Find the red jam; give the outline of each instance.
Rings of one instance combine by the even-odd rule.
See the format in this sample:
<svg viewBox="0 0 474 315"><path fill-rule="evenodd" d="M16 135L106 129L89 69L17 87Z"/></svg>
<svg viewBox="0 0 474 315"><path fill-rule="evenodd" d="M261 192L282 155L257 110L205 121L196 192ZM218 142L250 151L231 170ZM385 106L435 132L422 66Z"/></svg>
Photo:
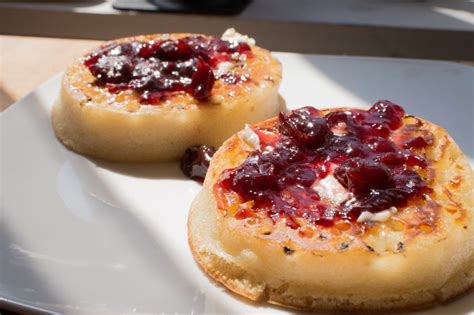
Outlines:
<svg viewBox="0 0 474 315"><path fill-rule="evenodd" d="M211 160L215 152L214 148L204 145L199 146L193 146L188 148L185 152L181 160L180 167L183 173L188 177L199 182L203 182L209 167L210 160Z"/></svg>
<svg viewBox="0 0 474 315"><path fill-rule="evenodd" d="M231 42L213 38L205 38L201 36L190 36L183 38L144 42L139 41L121 42L114 42L99 49L85 58L84 64L96 78L96 84L105 86L113 93L123 90L134 90L140 94L140 102L147 104L156 104L165 99L173 92L186 92L193 96L199 101L204 101L209 98L216 78L213 71L220 62L232 60L241 55L252 56L250 47L245 43Z"/></svg>
<svg viewBox="0 0 474 315"><path fill-rule="evenodd" d="M307 107L301 108L288 113L280 113L277 129L280 135L276 137L267 136L270 132L255 129L260 139L260 150L252 152L244 162L236 168L225 170L216 184L215 189L227 193L237 193L242 203L252 200L254 204L251 210L255 212L263 211L273 219L284 218L287 225L294 229L298 227L297 218L304 218L317 225L332 226L336 220L344 220L355 221L363 211L376 213L392 207L404 206L408 199L426 189L427 184L415 169L427 168L428 161L422 156L415 153L412 148L421 149L429 144L422 138L398 144L389 139L390 135L402 126L403 108L388 101L379 101L368 110L352 110L333 112L323 116L315 108ZM335 177L340 184L349 192L350 197L339 204L329 204L323 201L315 185L330 174Z"/></svg>

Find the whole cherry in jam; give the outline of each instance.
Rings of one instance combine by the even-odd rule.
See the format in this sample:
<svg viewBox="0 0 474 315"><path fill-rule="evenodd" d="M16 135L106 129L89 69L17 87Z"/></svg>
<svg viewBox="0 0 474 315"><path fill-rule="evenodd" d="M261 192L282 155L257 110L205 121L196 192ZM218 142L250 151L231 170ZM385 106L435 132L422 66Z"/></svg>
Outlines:
<svg viewBox="0 0 474 315"><path fill-rule="evenodd" d="M249 198L263 197L266 191L276 189L277 187L277 175L275 172L275 165L266 162L258 156L253 156L245 161L241 166L242 171L235 174L232 178L231 187L243 195Z"/></svg>
<svg viewBox="0 0 474 315"><path fill-rule="evenodd" d="M132 77L134 68L133 62L128 58L124 56L101 56L94 65L93 63L89 68L92 74L102 83L111 83L115 84L124 83L128 82Z"/></svg>
<svg viewBox="0 0 474 315"><path fill-rule="evenodd" d="M335 162L341 162L349 158L362 157L366 157L369 153L368 146L360 141L361 140L354 135L338 136L333 135L326 139L326 144L319 152L327 155L329 159Z"/></svg>
<svg viewBox="0 0 474 315"><path fill-rule="evenodd" d="M382 100L375 103L368 111L368 112L375 120L379 120L377 124L388 126L391 130L395 130L401 126L401 120L405 113L404 109L402 107L387 100Z"/></svg>
<svg viewBox="0 0 474 315"><path fill-rule="evenodd" d="M329 133L329 128L326 120L319 115L319 111L311 107L305 107L295 110L289 113L280 113L279 118L283 126L282 131L288 134L288 135L299 143L313 148L318 147L324 144L326 135Z"/></svg>
<svg viewBox="0 0 474 315"><path fill-rule="evenodd" d="M138 55L143 58L149 58L153 57L162 60L173 61L189 59L191 57L192 51L185 41L181 39L175 40L169 40L164 40L143 45L138 52Z"/></svg>
<svg viewBox="0 0 474 315"><path fill-rule="evenodd" d="M214 70L220 62L231 61L235 54L240 55L252 56L250 47L246 43L229 42L214 38L205 38L201 36L188 36L180 39L169 39L145 41L115 42L101 48L85 58L84 63L95 77L98 85L106 86L113 93L128 89L133 90L139 93L141 102L147 104L158 104L173 93L183 91L193 96L199 101L205 101L209 98L216 79L214 75Z"/></svg>
<svg viewBox="0 0 474 315"><path fill-rule="evenodd" d="M193 74L191 78L191 83L188 90L192 94L199 100L206 100L210 95L210 93L214 84L215 78L211 66L203 61L200 57L196 63L196 70Z"/></svg>
<svg viewBox="0 0 474 315"><path fill-rule="evenodd" d="M281 187L287 187L293 185L299 185L305 187L311 186L314 182L317 176L315 170L311 166L303 164L301 165L295 164L289 166L285 171L285 177L278 177L278 185Z"/></svg>
<svg viewBox="0 0 474 315"><path fill-rule="evenodd" d="M391 131L401 127L401 119L404 115L404 111L402 107L387 100L382 100L374 104L368 111L360 110L337 111L330 113L325 117L331 127L337 126L342 123L346 126L347 132L358 137L362 142L368 137L380 136L385 138L388 137Z"/></svg>
<svg viewBox="0 0 474 315"><path fill-rule="evenodd" d="M344 162L338 167L335 169L334 174L335 178L345 187L350 191L357 195L366 193L373 189L381 189L393 187L393 182L390 173L389 167L382 163L367 159L357 158L352 158Z"/></svg>
<svg viewBox="0 0 474 315"><path fill-rule="evenodd" d="M199 182L203 182L209 167L209 164L215 152L214 148L204 145L199 146L193 146L188 148L185 152L181 160L180 167L183 173L188 177Z"/></svg>
<svg viewBox="0 0 474 315"><path fill-rule="evenodd" d="M331 226L339 219L356 221L362 211L378 212L386 209L405 205L410 198L425 190L427 183L417 172L415 168L425 168L428 164L428 160L416 152L429 144L423 136L398 144L391 140L391 135L402 126L404 111L402 107L385 100L375 103L368 111L355 109L331 112L323 116L314 108L306 107L287 113L281 113L276 128L279 134L278 138L267 135L273 131L255 130L261 141L260 150L255 151L238 167L224 171L215 186L225 192L237 193L243 202L254 200L253 212L265 212L271 219L283 218L291 228L298 228L296 217L308 219L315 225ZM327 203L321 196L320 186L330 174L350 194L345 200Z"/></svg>

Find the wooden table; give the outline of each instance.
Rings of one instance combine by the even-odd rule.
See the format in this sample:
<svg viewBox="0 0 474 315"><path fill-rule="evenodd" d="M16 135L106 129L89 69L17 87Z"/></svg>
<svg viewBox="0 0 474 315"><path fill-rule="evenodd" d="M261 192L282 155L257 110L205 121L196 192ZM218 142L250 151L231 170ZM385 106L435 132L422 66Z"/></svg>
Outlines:
<svg viewBox="0 0 474 315"><path fill-rule="evenodd" d="M0 111L2 111L34 89L39 85L54 75L62 71L71 63L73 59L79 56L89 49L101 42L97 41L43 38L35 37L0 36Z"/></svg>

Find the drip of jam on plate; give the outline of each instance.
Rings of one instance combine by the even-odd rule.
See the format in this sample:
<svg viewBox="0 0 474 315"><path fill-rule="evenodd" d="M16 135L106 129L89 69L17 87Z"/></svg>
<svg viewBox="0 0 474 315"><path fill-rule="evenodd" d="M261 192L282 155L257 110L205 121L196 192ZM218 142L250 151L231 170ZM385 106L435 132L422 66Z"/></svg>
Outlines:
<svg viewBox="0 0 474 315"><path fill-rule="evenodd" d="M213 71L221 62L230 62L237 57L244 55L248 57L252 56L251 50L247 43L226 41L215 38L207 38L200 36L189 36L178 39L168 39L144 42L140 41L114 42L99 49L85 58L84 64L96 78L96 84L107 87L113 93L125 90L134 90L140 94L140 102L146 104L156 104L165 99L173 92L186 92L193 96L199 101L208 100L216 78Z"/></svg>
<svg viewBox="0 0 474 315"><path fill-rule="evenodd" d="M183 173L188 177L199 182L203 182L209 167L210 160L211 160L215 152L215 149L211 147L204 145L199 146L193 146L188 148L185 152L181 160L180 167Z"/></svg>
<svg viewBox="0 0 474 315"><path fill-rule="evenodd" d="M392 141L390 136L402 126L403 108L388 101L379 101L368 110L348 110L331 112L324 116L317 110L311 107L301 108L288 113L281 113L275 130L255 130L260 139L260 150L253 151L240 166L223 172L214 187L219 207L225 209L227 200L236 200L224 197L236 193L240 204L253 204L248 208L242 209L234 215L240 219L263 212L274 220L283 219L290 228L298 228L298 217L317 225L331 226L338 220L356 221L363 211L374 213L405 205L409 199L427 188L427 183L415 170L427 168L428 162L423 156L415 153L428 145L428 140L415 138L405 143L396 140Z"/></svg>

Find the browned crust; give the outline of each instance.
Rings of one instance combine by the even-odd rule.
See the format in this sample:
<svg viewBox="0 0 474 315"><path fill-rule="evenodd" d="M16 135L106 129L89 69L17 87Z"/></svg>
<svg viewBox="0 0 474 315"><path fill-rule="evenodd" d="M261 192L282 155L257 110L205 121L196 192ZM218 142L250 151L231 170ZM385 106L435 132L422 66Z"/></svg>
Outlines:
<svg viewBox="0 0 474 315"><path fill-rule="evenodd" d="M245 297L253 301L259 301L264 300L260 296L256 296L245 290L240 286L230 279L224 274L217 269L211 267L204 263L201 256L196 249L190 234L188 232L188 243L190 247L193 256L200 267L204 271L216 281L225 285L229 289L233 292L237 294ZM189 225L192 223L189 219L187 225L189 231Z"/></svg>
<svg viewBox="0 0 474 315"><path fill-rule="evenodd" d="M241 142L238 136L234 135L224 143L220 150L216 154L214 158L214 164L209 168L214 182L223 170L229 167L230 164L234 167L238 165L245 159L245 154L241 155ZM418 218L411 220L395 215L394 218L399 219L406 225L412 227L424 225L424 233L433 234L438 233L438 213L446 208L440 207L434 202L424 202L424 206L418 207L418 213L421 213L421 209L429 211L423 215L420 214ZM445 155L447 150L455 146L454 150L459 150L453 140L448 135L445 130L427 121L408 115L404 119L407 124L412 118L416 119L418 126L421 130L441 134L442 141L439 146L439 153L428 152L429 158L435 161L441 160ZM459 186L445 185L442 189L443 194L445 194L450 205L454 206L456 210L461 213L457 220L461 225L466 215L466 210L460 202L456 201L454 195ZM279 120L275 117L254 125L255 128L264 129L273 129ZM433 181L438 174L436 174L436 162L432 163L425 172L431 172L431 175L426 178ZM321 113L324 115L330 112L348 110L352 108L321 109ZM422 201L415 198L404 208L406 209L411 207ZM409 234L409 238L413 238L420 234L420 230ZM424 198L434 198L433 194L427 193ZM360 223L351 223L352 227L360 227ZM361 236L367 236L366 230L361 230ZM364 248L363 238L361 238L360 248ZM313 233L317 233L322 230L318 229ZM229 163L229 156L233 160ZM460 176L455 174L454 179ZM410 240L405 236L405 241ZM287 234L284 230L281 234ZM282 228L286 231L286 226ZM399 213L403 213L402 209ZM341 243L343 241L337 240Z"/></svg>
<svg viewBox="0 0 474 315"><path fill-rule="evenodd" d="M468 229L472 235L472 208L473 202L469 195L472 190L473 180L463 180L464 175L472 179L472 171L465 160L462 153L454 142L447 134L445 130L426 121L420 119L424 126L428 128L439 142L433 145L433 150L427 153L434 161L432 167L439 172L435 173L434 178L435 183L443 182L447 185L439 185L440 190L434 194L432 198L444 198L438 193L442 192L450 196L446 202L456 207L461 214L455 221L455 225L460 229ZM301 309L312 310L316 309L321 310L410 310L424 308L448 301L474 287L472 264L474 253L470 253L470 262L462 272L456 275L445 285L449 288L449 293L439 296L435 294L432 299L425 299L405 305L401 303L394 307L387 307L382 305L378 307L360 308L349 305L342 305L338 307L324 303L307 307L300 303L294 303L290 300L269 293L267 288L264 293L256 295L244 287L237 281L229 277L226 273L216 269L213 264L206 264L202 255L197 249L189 232L188 234L188 240L194 257L202 269L217 281L223 284L233 292L255 301L266 301L272 304ZM213 184L223 169L229 167L228 154L232 156L237 155L240 141L236 135L228 139L214 157L204 188ZM426 233L411 235L412 239L420 238L429 239L439 235L439 242L443 241L443 233L449 233L441 224L440 220L436 220L434 228ZM260 128L273 128L278 118L273 118L254 125ZM456 173L450 178L445 173L442 167L448 167L460 171L461 175ZM446 220L447 212L444 202L436 211L443 213L443 220ZM234 159L231 163L234 167L246 157ZM321 111L325 114L330 111L345 110L345 107ZM440 164L449 157L451 164L446 165ZM188 232L190 228L192 218L190 215L188 223ZM234 228L245 229L245 226L234 226ZM460 281L458 277L466 277L465 281Z"/></svg>
<svg viewBox="0 0 474 315"><path fill-rule="evenodd" d="M254 57L250 58L243 62L238 62L235 64L245 64L245 69L236 66L233 70L238 75L248 76L251 80L234 84L230 84L222 79L217 79L211 92L211 98L207 101L200 102L190 95L184 92L175 92L171 98L166 102L161 102L159 107L152 106L157 110L161 107L171 107L166 104L173 104L175 108L185 109L190 108L194 108L198 105L210 106L231 100L237 96L246 95L248 88L257 88L260 82L267 81L271 84L279 84L281 80L281 65L279 61L272 57L271 53L267 50L254 45L251 48ZM130 95L111 93L105 88L91 84L95 79L83 62L84 57L80 57L66 72L63 84L69 84L79 91L84 94L84 102L89 103L101 104L105 99L112 99L107 103L118 103L126 100L129 104L127 108L131 112L135 111L141 106L138 94L134 93ZM117 39L103 43L100 47L116 42L124 42L136 40L143 41L156 40L166 38L178 39L191 35L199 35L205 37L210 37L202 34L180 33L174 33L172 34L155 34L135 36ZM91 50L83 56L86 56L95 50Z"/></svg>
<svg viewBox="0 0 474 315"><path fill-rule="evenodd" d="M196 248L190 233L188 233L188 242L193 256L199 267L215 281L223 285L232 292L255 302L267 302L267 303L288 308L306 311L312 311L316 310L323 311L360 311L364 312L383 311L389 312L402 311L412 311L426 309L438 305L450 302L467 294L474 289L474 282L462 287L457 288L457 290L453 290L449 295L442 298L436 297L431 301L424 301L421 303L414 303L407 305L387 308L382 306L369 308L361 307L347 307L347 305L340 307L323 303L319 305L310 307L300 304L294 303L281 297L270 295L267 289L261 294L254 294L232 278L229 278L227 274L216 268L214 265L205 263L203 257ZM188 216L187 230L190 231L191 220L191 216ZM243 277L247 276L244 272Z"/></svg>
<svg viewBox="0 0 474 315"><path fill-rule="evenodd" d="M250 81L228 84L221 79L215 82L211 96L207 102L199 102L189 93L177 92L159 104L149 105L140 103L138 93L128 90L112 93L108 89L95 84L95 78L80 58L67 70L63 78L59 99L53 107L51 116L53 128L58 139L66 146L79 153L106 160L126 162L144 162L178 160L189 146L204 144L211 146L220 146L226 138L246 124L273 116L279 111L278 90L281 80L281 63L266 50L252 46L255 57L244 60L239 60L231 71L240 75L244 72L250 75ZM186 36L188 34L157 34L117 39L123 41L158 38L165 36L173 38Z"/></svg>

